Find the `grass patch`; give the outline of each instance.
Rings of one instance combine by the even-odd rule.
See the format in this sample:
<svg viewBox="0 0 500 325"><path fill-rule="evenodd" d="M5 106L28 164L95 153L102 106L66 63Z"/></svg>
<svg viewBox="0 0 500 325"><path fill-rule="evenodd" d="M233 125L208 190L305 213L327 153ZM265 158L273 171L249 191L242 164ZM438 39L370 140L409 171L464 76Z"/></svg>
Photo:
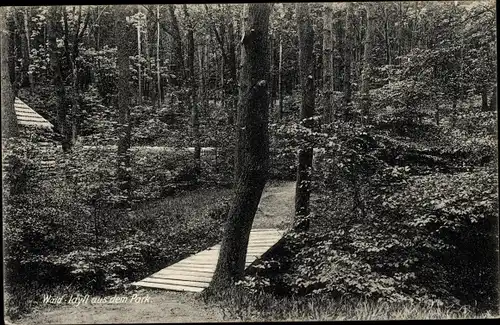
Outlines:
<svg viewBox="0 0 500 325"><path fill-rule="evenodd" d="M227 293L209 297L202 296L208 304L221 310L225 320L252 321L296 321L313 320L320 321L343 320L395 320L442 319L494 318L498 317L489 312L476 312L466 307L456 308L419 303L398 303L380 302L363 299L331 299L324 295L305 297L277 297L268 293L251 293L239 287L234 287Z"/></svg>

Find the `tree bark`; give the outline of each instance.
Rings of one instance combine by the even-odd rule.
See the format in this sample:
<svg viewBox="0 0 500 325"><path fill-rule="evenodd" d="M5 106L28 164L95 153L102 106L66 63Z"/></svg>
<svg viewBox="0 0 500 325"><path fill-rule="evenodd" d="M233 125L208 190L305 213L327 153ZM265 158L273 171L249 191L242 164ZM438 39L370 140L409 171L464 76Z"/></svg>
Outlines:
<svg viewBox="0 0 500 325"><path fill-rule="evenodd" d="M279 53L278 74L278 120L281 120L283 116L283 94L282 73L282 69L283 53L282 36L280 32L279 39Z"/></svg>
<svg viewBox="0 0 500 325"><path fill-rule="evenodd" d="M209 291L214 292L228 288L236 281L242 278L245 266L246 254L250 232L259 201L266 182L269 164L268 107L267 84L269 80L269 60L268 35L271 4L261 3L246 4L246 21L242 41L242 67L240 79L241 88L237 121L237 147L236 158L239 166L236 177L235 194L226 224L218 262Z"/></svg>
<svg viewBox="0 0 500 325"><path fill-rule="evenodd" d="M274 102L274 64L275 66L274 59L274 42L273 27L271 24L269 35L270 33L269 40L269 44L270 66L270 74L269 91L270 111L273 112Z"/></svg>
<svg viewBox="0 0 500 325"><path fill-rule="evenodd" d="M332 31L333 25L333 11L332 4L329 3L325 5L323 27L323 94L324 98L323 109L323 121L330 124L333 110L333 85L334 81L333 70L333 35Z"/></svg>
<svg viewBox="0 0 500 325"><path fill-rule="evenodd" d="M389 29L389 16L387 10L387 8L388 4L384 4L384 34L386 49L386 61L388 65L392 65L391 54L391 49Z"/></svg>
<svg viewBox="0 0 500 325"><path fill-rule="evenodd" d="M201 152L199 130L199 114L197 98L197 81L195 75L195 55L194 32L194 28L186 4L184 4L183 7L184 12L187 22L187 50L188 54L187 63L188 78L190 87L190 91L191 121L191 129L194 147L194 155L193 157L197 173L198 171L199 173Z"/></svg>
<svg viewBox="0 0 500 325"><path fill-rule="evenodd" d="M70 150L72 145L72 128L68 121L68 104L66 96L65 87L62 76L60 63L61 57L60 52L57 46L57 42L56 27L57 23L60 19L59 7L53 5L49 10L49 16L47 26L47 34L49 45L49 50L50 64L53 76L53 84L55 88L58 100L57 103L57 124L58 130L62 137L62 149L66 152Z"/></svg>
<svg viewBox="0 0 500 325"><path fill-rule="evenodd" d="M227 83L228 89L228 95L230 96L229 103L229 108L232 116L236 115L237 98L238 94L237 79L236 53L235 41L234 28L234 22L231 16L228 26L228 61L229 75L229 79ZM233 125L234 121L230 124Z"/></svg>
<svg viewBox="0 0 500 325"><path fill-rule="evenodd" d="M157 30L156 51L156 59L157 81L157 92L158 108L161 109L162 99L161 82L160 61L160 25L159 20L160 22L160 15L159 6L158 4L156 8Z"/></svg>
<svg viewBox="0 0 500 325"><path fill-rule="evenodd" d="M141 61L141 23L140 16L138 16L137 27L137 46L138 62L137 60L138 68L138 76L137 74L138 80L137 104L142 104L142 82ZM140 8L138 8L138 13L140 13Z"/></svg>
<svg viewBox="0 0 500 325"><path fill-rule="evenodd" d="M440 125L441 118L440 115L440 111L439 104L436 100L435 105L435 119L436 125Z"/></svg>
<svg viewBox="0 0 500 325"><path fill-rule="evenodd" d="M345 114L347 117L350 113L350 110L348 106L350 105L352 99L351 76L351 67L352 45L352 8L352 4L348 2L347 8L345 24L344 47L345 52L344 53L344 104Z"/></svg>
<svg viewBox="0 0 500 325"><path fill-rule="evenodd" d="M171 30L173 38L173 44L175 56L175 63L174 70L176 73L177 86L181 86L184 79L185 71L183 55L183 49L181 35L177 18L175 12L175 8L173 3L168 6L171 22Z"/></svg>
<svg viewBox="0 0 500 325"><path fill-rule="evenodd" d="M302 100L300 115L300 124L308 128L312 128L312 118L314 114L315 96L313 72L314 74L314 58L313 54L314 40L314 31L308 3L297 3L297 18L299 38L299 65ZM307 217L309 214L309 202L311 187L311 173L312 167L313 149L309 144L299 149L298 156L297 176L295 200L295 212L298 223L302 217ZM296 227L300 226L303 231L308 230L308 225L296 223Z"/></svg>
<svg viewBox="0 0 500 325"><path fill-rule="evenodd" d="M27 63L28 71L27 71L31 94L34 90L34 81L33 74L30 68L31 64L31 58L30 60L31 52L31 31L29 23L31 17L29 13L30 8L29 7L25 7L23 11L24 28L24 32L26 39L26 43L27 57L26 55Z"/></svg>
<svg viewBox="0 0 500 325"><path fill-rule="evenodd" d="M12 86L9 65L9 50L10 36L7 27L7 19L6 17L7 7L0 8L0 12L1 52L0 51L1 59L1 116L2 138L6 138L17 137L19 134L16 115L14 105L14 100L15 100Z"/></svg>
<svg viewBox="0 0 500 325"><path fill-rule="evenodd" d="M130 106L130 95L129 80L130 76L129 67L129 58L133 52L133 43L129 35L131 30L127 28L126 16L131 13L126 6L121 5L115 7L116 26L115 29L115 39L117 46L117 68L118 72L117 83L117 92L115 104L116 108L119 113L118 133L118 156L117 177L120 189L130 195L130 155L129 151L131 144Z"/></svg>
<svg viewBox="0 0 500 325"><path fill-rule="evenodd" d="M373 30L372 32L373 19L371 13L372 8L370 3L365 3L366 13L366 29L364 49L363 60L362 80L361 85L361 107L362 113L368 122L370 121L370 96L369 92L370 86L369 82L370 76L371 64L372 38Z"/></svg>
<svg viewBox="0 0 500 325"><path fill-rule="evenodd" d="M14 38L11 43L11 45L14 45L16 57L16 59L21 58L21 64L19 73L14 76L15 78L16 90L27 86L28 82L28 68L29 70L28 54L26 40L23 24L19 18L19 13L15 7L12 16L14 20L15 28L16 32L12 35ZM16 46L18 44L21 46Z"/></svg>

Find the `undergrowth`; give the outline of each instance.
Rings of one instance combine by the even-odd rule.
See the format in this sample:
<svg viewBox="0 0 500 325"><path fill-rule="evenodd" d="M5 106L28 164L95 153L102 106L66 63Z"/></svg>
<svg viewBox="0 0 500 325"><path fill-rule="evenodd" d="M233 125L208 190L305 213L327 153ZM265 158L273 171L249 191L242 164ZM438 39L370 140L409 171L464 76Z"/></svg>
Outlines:
<svg viewBox="0 0 500 325"><path fill-rule="evenodd" d="M482 318L495 318L490 312L477 313L465 307L455 309L444 306L437 306L430 303L394 303L373 301L366 299L348 299L344 298L332 299L326 296L302 297L297 296L279 297L273 294L260 292L252 293L242 287L235 287L222 294L204 298L208 304L221 310L226 320L251 321L301 321L312 320L321 321L344 320L403 320L426 319L459 319Z"/></svg>
<svg viewBox="0 0 500 325"><path fill-rule="evenodd" d="M85 214L74 205L68 204L61 195L51 196L52 201L45 201L43 209L20 208L19 204L7 208L5 233L7 234L5 264L7 292L6 307L6 314L14 319L30 311L40 300L41 295L59 290L59 294L69 292L96 294L124 291L130 289L130 283L215 244L221 240L223 222L228 210L227 200L230 196L230 189L206 190L200 189L142 205L133 210L119 209L96 211L90 214ZM24 203L35 203L29 195ZM22 219L19 214L27 214Z"/></svg>

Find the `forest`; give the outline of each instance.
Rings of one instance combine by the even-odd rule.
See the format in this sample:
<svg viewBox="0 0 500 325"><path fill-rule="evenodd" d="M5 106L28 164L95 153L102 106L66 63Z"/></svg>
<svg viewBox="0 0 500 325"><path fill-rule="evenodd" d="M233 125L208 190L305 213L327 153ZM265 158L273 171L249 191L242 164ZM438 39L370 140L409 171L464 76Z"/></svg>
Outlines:
<svg viewBox="0 0 500 325"><path fill-rule="evenodd" d="M419 319L499 317L499 283L496 4L491 0L437 1L293 3L21 6L1 6L2 211L4 227L5 319L15 324L169 321L170 299L191 316L170 321L219 321ZM207 289L200 295L136 288L132 283L218 243L222 243L214 275ZM106 303L92 309L72 306L73 313L43 302L46 295L112 296L138 293L149 294L155 307L121 304L119 314ZM247 269L245 262L250 233L255 228L274 228L284 231L283 239Z"/></svg>

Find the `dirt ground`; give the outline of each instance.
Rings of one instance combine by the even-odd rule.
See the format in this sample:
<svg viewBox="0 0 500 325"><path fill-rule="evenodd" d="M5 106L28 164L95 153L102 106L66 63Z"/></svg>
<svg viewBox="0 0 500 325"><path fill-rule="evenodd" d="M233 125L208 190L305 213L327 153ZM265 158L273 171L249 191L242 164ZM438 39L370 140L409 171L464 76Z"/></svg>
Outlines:
<svg viewBox="0 0 500 325"><path fill-rule="evenodd" d="M232 321L224 318L222 313L219 309L205 305L202 301L196 298L197 293L179 292L139 288L129 292L108 296L106 301L91 301L98 297L90 297L79 304L74 301L70 304L70 297L64 297L63 303L56 305L46 303L41 305L41 309L11 324L70 324L121 323L175 323L198 322L213 322ZM254 228L268 228L275 227L283 229L291 224L293 214L295 183L291 182L269 183L264 191L254 223ZM118 301L110 302L113 298Z"/></svg>
<svg viewBox="0 0 500 325"><path fill-rule="evenodd" d="M195 299L196 293L178 292L149 289L139 289L126 293L117 294L128 302L110 303L97 303L85 302L78 305L65 304L60 306L51 306L47 305L42 309L14 324L86 324L109 323L153 323L157 322L166 323L207 322L220 322L224 321L221 313L216 309L207 307L202 301Z"/></svg>

